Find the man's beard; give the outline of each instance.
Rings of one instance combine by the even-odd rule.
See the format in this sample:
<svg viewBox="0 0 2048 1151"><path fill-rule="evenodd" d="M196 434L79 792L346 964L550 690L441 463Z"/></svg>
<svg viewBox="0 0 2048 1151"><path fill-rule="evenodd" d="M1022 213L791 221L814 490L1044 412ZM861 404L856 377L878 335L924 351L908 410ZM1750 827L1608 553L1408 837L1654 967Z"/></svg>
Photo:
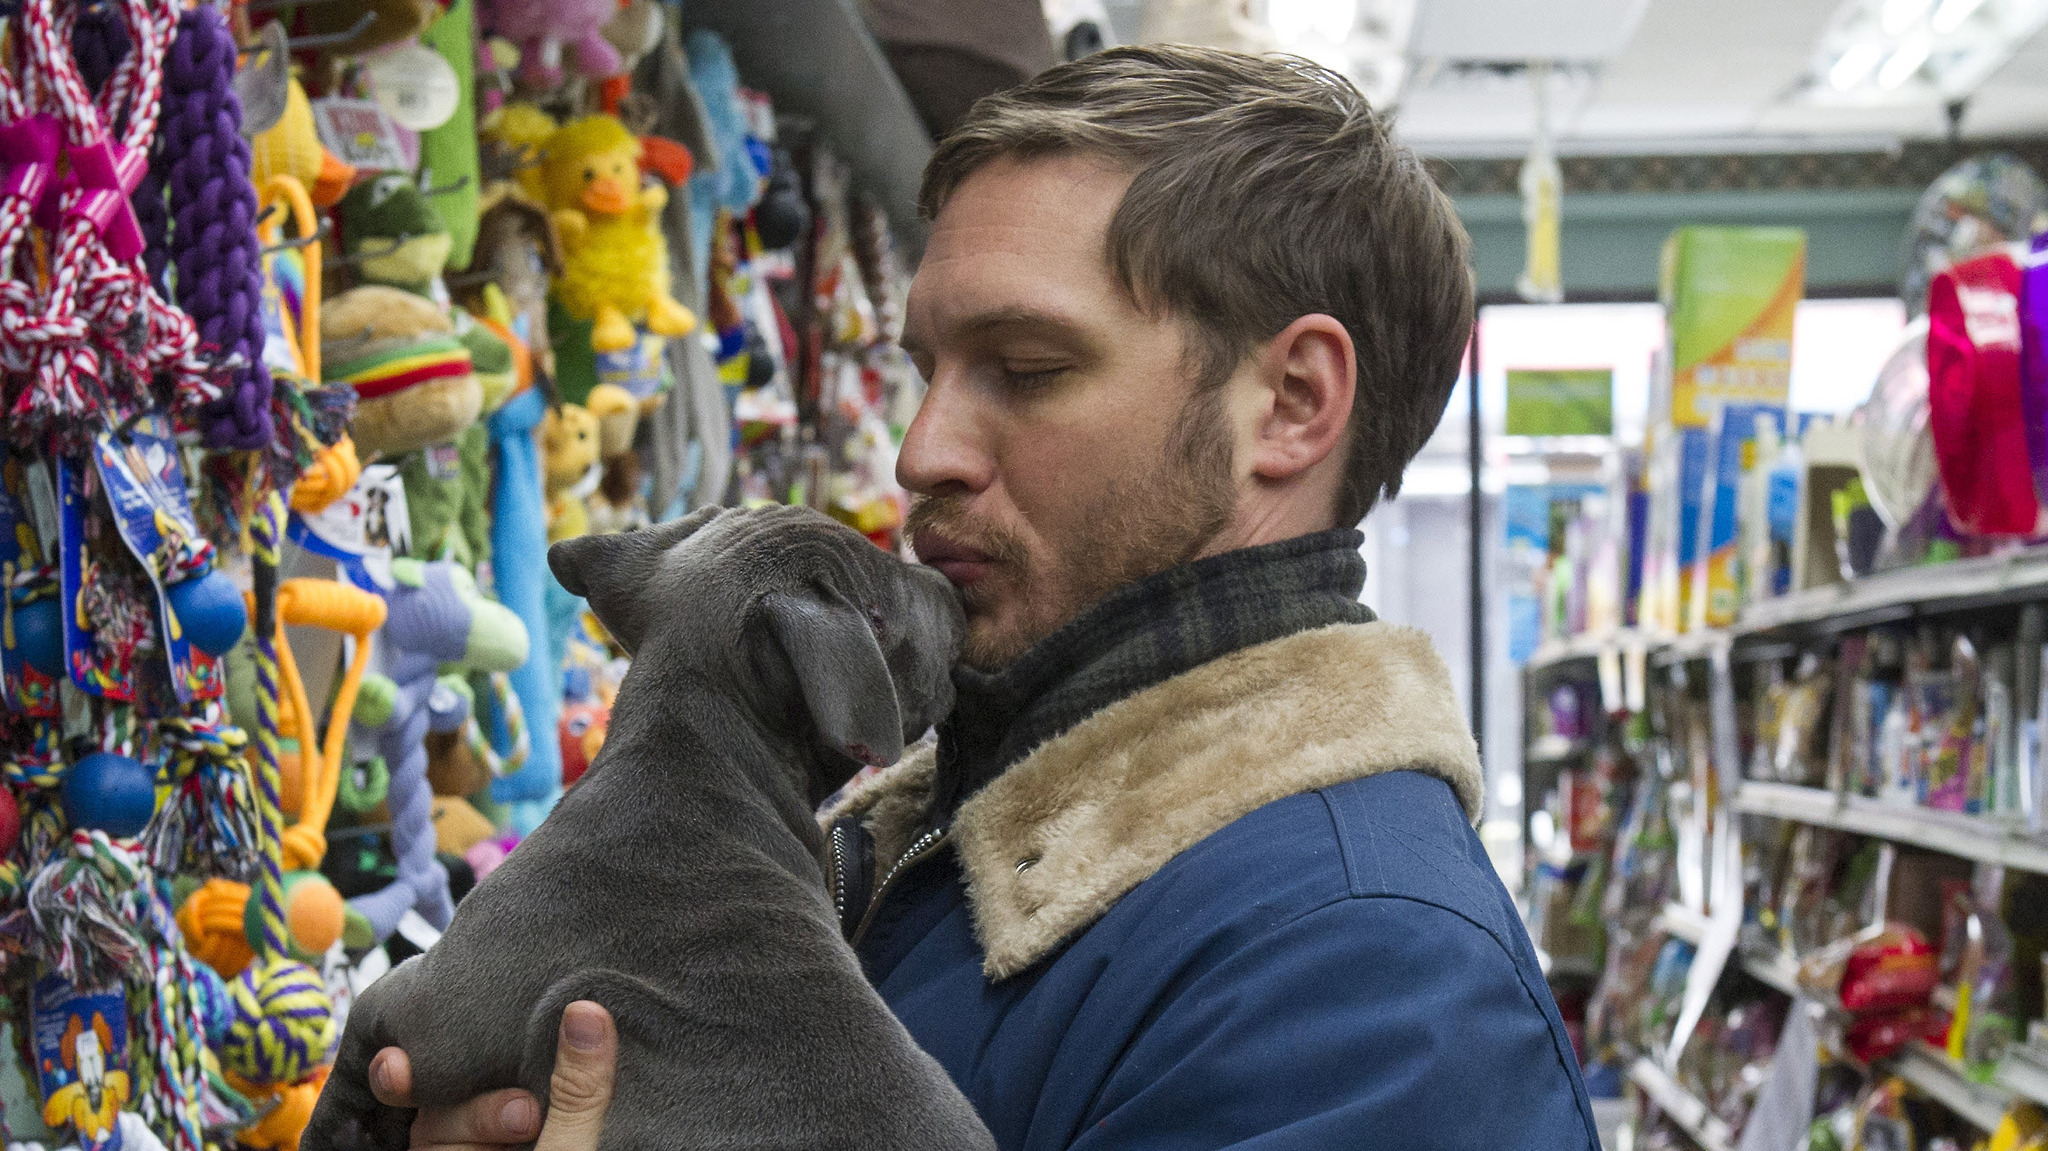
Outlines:
<svg viewBox="0 0 2048 1151"><path fill-rule="evenodd" d="M1228 525L1236 500L1231 444L1223 418L1222 387L1205 387L1183 406L1159 464L1112 479L1084 505L1067 538L1044 538L1050 552L1034 566L1021 538L1003 527L974 520L966 513L967 496L920 497L913 503L905 529L910 536L926 529L988 555L991 575L1028 606L1019 615L1023 626L991 634L985 615L991 594L977 585L961 588L968 619L968 633L962 658L968 666L985 671L1000 670L1113 590L1192 559Z"/></svg>

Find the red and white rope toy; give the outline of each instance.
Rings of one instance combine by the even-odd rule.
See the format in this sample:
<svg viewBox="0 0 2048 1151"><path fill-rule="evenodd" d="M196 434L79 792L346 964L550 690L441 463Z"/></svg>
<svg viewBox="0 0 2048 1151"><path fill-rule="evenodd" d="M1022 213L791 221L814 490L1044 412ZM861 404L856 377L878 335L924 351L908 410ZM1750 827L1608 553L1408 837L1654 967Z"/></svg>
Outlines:
<svg viewBox="0 0 2048 1151"><path fill-rule="evenodd" d="M157 294L140 262L144 241L129 198L145 171L158 116L163 61L180 11L176 0L120 0L130 48L95 100L80 75L70 47L78 0L26 0L12 24L15 69L0 74L0 157L7 173L0 183L0 363L9 374L9 425L16 436L32 443L51 433L76 445L102 422L118 422L150 402L149 382L166 373L180 412L220 395L216 371L202 360L191 320ZM31 253L22 243L31 221L43 232L46 265L40 292ZM60 147L68 164L60 179L57 160Z"/></svg>

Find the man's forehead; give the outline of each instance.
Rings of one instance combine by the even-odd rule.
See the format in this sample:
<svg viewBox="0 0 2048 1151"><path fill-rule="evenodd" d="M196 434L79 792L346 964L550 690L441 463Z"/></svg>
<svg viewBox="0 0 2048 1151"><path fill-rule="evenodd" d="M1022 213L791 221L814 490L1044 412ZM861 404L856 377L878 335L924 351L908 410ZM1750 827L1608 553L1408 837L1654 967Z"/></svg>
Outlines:
<svg viewBox="0 0 2048 1151"><path fill-rule="evenodd" d="M965 179L941 210L910 291L905 345L915 350L934 340L1014 331L1081 332L1132 308L1109 264L1106 242L1108 226L1131 176L1079 155L1027 160L997 159Z"/></svg>

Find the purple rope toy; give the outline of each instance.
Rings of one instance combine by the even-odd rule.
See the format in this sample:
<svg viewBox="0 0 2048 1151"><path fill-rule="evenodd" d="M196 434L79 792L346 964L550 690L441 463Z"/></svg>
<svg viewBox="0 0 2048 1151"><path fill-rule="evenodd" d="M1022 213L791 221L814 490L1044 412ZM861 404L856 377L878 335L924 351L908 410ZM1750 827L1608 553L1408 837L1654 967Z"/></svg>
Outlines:
<svg viewBox="0 0 2048 1151"><path fill-rule="evenodd" d="M257 199L250 177L250 146L240 133L242 110L231 83L236 61L236 44L222 15L211 5L201 4L183 12L165 62L163 108L156 155L164 168L173 225L169 255L176 269L177 302L194 321L202 346L235 365L228 394L200 408L199 421L208 447L253 450L271 448L276 435L272 407L273 383L262 356L265 339L261 310L263 274L256 228Z"/></svg>

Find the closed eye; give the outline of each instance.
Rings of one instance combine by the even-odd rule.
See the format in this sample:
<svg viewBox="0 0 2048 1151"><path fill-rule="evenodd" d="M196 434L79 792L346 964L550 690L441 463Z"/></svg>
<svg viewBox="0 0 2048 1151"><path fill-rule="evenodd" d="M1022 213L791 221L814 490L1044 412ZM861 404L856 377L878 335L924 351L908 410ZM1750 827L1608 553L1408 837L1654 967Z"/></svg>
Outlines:
<svg viewBox="0 0 2048 1151"><path fill-rule="evenodd" d="M1005 365L1002 369L1003 382L1006 388L1013 391L1024 392L1039 390L1053 383L1071 369L1066 365L1018 367Z"/></svg>

